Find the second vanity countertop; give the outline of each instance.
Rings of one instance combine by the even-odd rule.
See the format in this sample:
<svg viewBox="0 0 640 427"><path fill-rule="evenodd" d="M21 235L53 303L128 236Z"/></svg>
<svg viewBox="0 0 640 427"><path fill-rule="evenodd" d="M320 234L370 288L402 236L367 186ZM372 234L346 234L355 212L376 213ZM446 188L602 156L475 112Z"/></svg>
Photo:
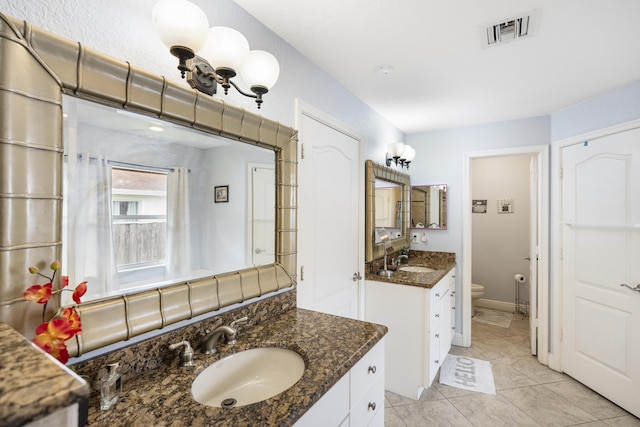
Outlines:
<svg viewBox="0 0 640 427"><path fill-rule="evenodd" d="M195 366L187 367L176 366L162 367L148 371L123 383L123 391L117 404L108 411L99 410L98 396L92 396L89 406L89 425L104 426L122 425L137 426L239 426L252 425L287 426L292 425L370 350L387 333L387 327L303 309L292 309L266 323L239 330L237 345L220 344L216 355L203 355L193 342L195 353ZM236 408L215 408L200 404L191 397L191 385L196 376L206 367L229 354L252 348L269 346L287 348L298 352L305 360L306 369L301 379L286 391L264 401Z"/></svg>
<svg viewBox="0 0 640 427"><path fill-rule="evenodd" d="M428 288L434 287L450 270L456 266L455 259L455 253L427 251L412 251L409 256L409 260L407 264L400 264L397 270L388 278L377 274L378 269L383 267L381 262L379 266L374 261L375 265L371 272L367 272L365 276L366 280L376 281ZM420 266L434 269L435 271L423 273L405 272L399 269L405 266Z"/></svg>

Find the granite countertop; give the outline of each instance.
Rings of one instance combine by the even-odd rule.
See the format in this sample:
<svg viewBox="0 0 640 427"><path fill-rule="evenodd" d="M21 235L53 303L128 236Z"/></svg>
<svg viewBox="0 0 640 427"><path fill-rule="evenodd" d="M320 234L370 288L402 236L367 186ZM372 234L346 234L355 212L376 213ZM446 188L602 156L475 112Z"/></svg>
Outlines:
<svg viewBox="0 0 640 427"><path fill-rule="evenodd" d="M456 266L454 253L444 252L422 251L411 251L407 264L400 264L397 269L393 270L391 277L378 276L377 271L382 268L382 262L373 262L370 270L365 274L365 279L375 281L427 288L433 287ZM434 271L422 273L406 272L399 269L405 266L418 266L432 268Z"/></svg>
<svg viewBox="0 0 640 427"><path fill-rule="evenodd" d="M128 379L123 383L123 391L117 404L108 411L100 411L98 396L92 396L89 406L89 425L168 426L232 426L253 425L290 426L327 392L365 354L387 333L387 327L303 309L294 308L273 319L240 331L236 345L218 345L219 352L214 355L203 355L197 348L193 367L162 366ZM200 404L193 399L190 391L192 382L199 373L212 363L230 354L252 348L269 346L287 348L298 352L305 360L306 369L301 379L286 391L264 401L236 408L215 408Z"/></svg>
<svg viewBox="0 0 640 427"><path fill-rule="evenodd" d="M3 349L2 358L0 365L0 423L4 426L20 426L43 417L78 402L81 407L86 407L86 402L89 397L89 385L70 370L34 346L23 336L6 324L0 322L0 345Z"/></svg>

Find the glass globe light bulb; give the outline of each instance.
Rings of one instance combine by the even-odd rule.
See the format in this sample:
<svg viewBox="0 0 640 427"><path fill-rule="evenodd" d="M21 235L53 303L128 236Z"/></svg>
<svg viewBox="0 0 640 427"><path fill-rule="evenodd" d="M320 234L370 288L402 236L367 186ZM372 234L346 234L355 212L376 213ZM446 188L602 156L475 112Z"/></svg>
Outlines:
<svg viewBox="0 0 640 427"><path fill-rule="evenodd" d="M180 46L186 47L195 52L201 49L206 39L209 26L207 17L201 9L194 4L186 0L159 0L155 5L152 11L152 25L161 40L167 47Z"/></svg>
<svg viewBox="0 0 640 427"><path fill-rule="evenodd" d="M263 87L268 90L273 87L278 79L280 70L278 61L273 55L268 52L260 50L253 50L249 52L249 56L241 70L243 80L251 87Z"/></svg>
<svg viewBox="0 0 640 427"><path fill-rule="evenodd" d="M249 56L249 44L245 37L238 31L227 27L211 27L208 32L207 39L199 54L207 60L215 69L222 68L232 69L237 73Z"/></svg>
<svg viewBox="0 0 640 427"><path fill-rule="evenodd" d="M390 157L395 158L400 157L403 153L405 149L405 144L401 142L398 142L394 143L388 144L387 151Z"/></svg>

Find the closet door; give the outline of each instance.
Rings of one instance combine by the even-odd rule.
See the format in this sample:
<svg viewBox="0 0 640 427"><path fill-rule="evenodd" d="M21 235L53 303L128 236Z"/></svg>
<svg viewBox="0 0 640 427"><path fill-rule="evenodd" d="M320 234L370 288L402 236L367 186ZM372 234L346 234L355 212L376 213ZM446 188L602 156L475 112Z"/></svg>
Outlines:
<svg viewBox="0 0 640 427"><path fill-rule="evenodd" d="M632 413L640 417L640 288L633 290L640 282L640 156L640 129L635 129L562 148L563 176L562 188L563 194L562 219L563 237L563 294L562 367L565 372Z"/></svg>

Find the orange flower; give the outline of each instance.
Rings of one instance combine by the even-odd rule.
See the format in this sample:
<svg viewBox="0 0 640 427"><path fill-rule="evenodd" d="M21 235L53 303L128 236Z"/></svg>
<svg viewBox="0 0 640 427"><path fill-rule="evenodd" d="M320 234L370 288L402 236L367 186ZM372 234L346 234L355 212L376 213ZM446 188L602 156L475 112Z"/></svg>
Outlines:
<svg viewBox="0 0 640 427"><path fill-rule="evenodd" d="M79 314L72 307L68 307L63 311L63 315L66 320L70 323L72 331L76 334L81 334L81 320Z"/></svg>
<svg viewBox="0 0 640 427"><path fill-rule="evenodd" d="M80 298L86 293L87 289L87 282L85 281L78 284L78 285L75 289L72 296L73 299L76 304L80 304L81 302Z"/></svg>
<svg viewBox="0 0 640 427"><path fill-rule="evenodd" d="M75 335L72 325L68 319L55 319L51 321L43 323L36 329L36 336L33 341L34 344L57 359L63 364L68 362L69 354L64 341Z"/></svg>
<svg viewBox="0 0 640 427"><path fill-rule="evenodd" d="M48 283L44 285L34 285L28 288L23 294L23 299L30 301L35 301L40 304L46 304L52 296L52 283Z"/></svg>
<svg viewBox="0 0 640 427"><path fill-rule="evenodd" d="M64 275L62 276L61 277L61 288L64 288L68 286L69 282L69 277Z"/></svg>
<svg viewBox="0 0 640 427"><path fill-rule="evenodd" d="M42 334L38 335L34 338L33 343L47 353L51 355L65 365L69 359L69 355L66 346L63 341L58 340L54 339L47 333Z"/></svg>

